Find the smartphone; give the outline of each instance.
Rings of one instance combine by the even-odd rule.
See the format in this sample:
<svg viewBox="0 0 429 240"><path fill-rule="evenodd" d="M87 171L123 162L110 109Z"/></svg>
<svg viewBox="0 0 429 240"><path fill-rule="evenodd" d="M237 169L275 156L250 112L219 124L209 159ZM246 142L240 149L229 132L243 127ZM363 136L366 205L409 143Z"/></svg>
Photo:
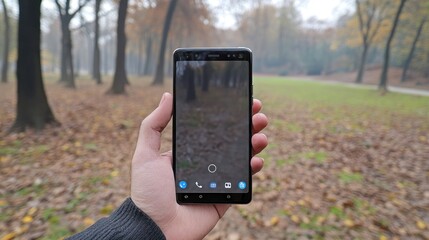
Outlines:
<svg viewBox="0 0 429 240"><path fill-rule="evenodd" d="M252 185L250 161L252 154L251 140L252 130L252 53L249 48L183 48L175 50L173 56L174 61L173 94L174 98L173 117L173 161L176 189L176 199L179 204L196 203L220 203L241 204L250 203L252 195Z"/></svg>

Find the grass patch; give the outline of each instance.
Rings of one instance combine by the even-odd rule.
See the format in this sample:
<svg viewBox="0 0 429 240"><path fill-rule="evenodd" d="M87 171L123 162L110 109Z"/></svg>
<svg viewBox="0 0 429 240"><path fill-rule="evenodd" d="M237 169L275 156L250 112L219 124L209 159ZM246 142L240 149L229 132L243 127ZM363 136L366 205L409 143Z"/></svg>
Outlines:
<svg viewBox="0 0 429 240"><path fill-rule="evenodd" d="M339 180L343 183L359 183L363 181L363 175L359 173L355 173L347 171L343 171L338 174Z"/></svg>
<svg viewBox="0 0 429 240"><path fill-rule="evenodd" d="M86 143L88 144L84 144L84 148L88 150L95 151L97 151L98 150L98 146L94 143Z"/></svg>
<svg viewBox="0 0 429 240"><path fill-rule="evenodd" d="M314 160L315 162L320 163L320 164L325 162L327 158L327 153L322 151L319 151L315 152L312 151L304 153L304 157L308 159Z"/></svg>
<svg viewBox="0 0 429 240"><path fill-rule="evenodd" d="M370 215L374 215L377 213L377 209L374 207L367 201L363 199L359 198L355 198L351 201L353 201L353 207L357 214L366 216Z"/></svg>
<svg viewBox="0 0 429 240"><path fill-rule="evenodd" d="M282 159L276 160L276 166L278 167L282 167L286 165L290 165L294 164L297 160L298 159L294 158L291 157L287 159Z"/></svg>
<svg viewBox="0 0 429 240"><path fill-rule="evenodd" d="M82 202L88 198L89 194L87 193L80 193L77 197L72 199L69 201L64 209L65 212L68 213L75 211L76 207Z"/></svg>
<svg viewBox="0 0 429 240"><path fill-rule="evenodd" d="M59 224L60 220L60 219L55 210L56 209L50 208L46 208L48 209L44 209L42 213L42 218L43 220L55 225L55 224Z"/></svg>
<svg viewBox="0 0 429 240"><path fill-rule="evenodd" d="M20 151L21 145L22 147L22 142L18 140L16 140L11 144L13 145L7 146L0 146L0 156L13 155L15 155L19 153Z"/></svg>
<svg viewBox="0 0 429 240"><path fill-rule="evenodd" d="M319 218L323 216L314 216L312 217L311 217L309 222L307 223L302 223L300 224L300 228L314 231L318 234L315 236L315 239L325 239L324 237L324 233L335 230L337 229L333 226L328 225L324 225L319 222Z"/></svg>
<svg viewBox="0 0 429 240"><path fill-rule="evenodd" d="M291 79L282 77L255 77L255 94L263 96L269 93L268 101L264 102L267 107L279 107L288 105L288 99L300 102L316 108L320 106L325 107L336 107L347 106L348 112L353 112L357 109L368 111L372 109L387 111L391 113L397 113L417 115L429 117L429 97L411 95L396 93L389 93L381 96L378 91L372 89L356 88L340 85L330 84Z"/></svg>
<svg viewBox="0 0 429 240"><path fill-rule="evenodd" d="M334 206L329 209L329 213L334 215L335 216L339 219L345 219L347 217L346 214L343 209L337 206Z"/></svg>
<svg viewBox="0 0 429 240"><path fill-rule="evenodd" d="M14 155L18 154L20 149L19 148L11 147L1 147L0 150L0 156L13 155Z"/></svg>
<svg viewBox="0 0 429 240"><path fill-rule="evenodd" d="M51 227L50 225L46 236L41 239L44 240L52 240L63 239L66 237L70 236L72 233L67 227L63 226L56 225L52 225Z"/></svg>
<svg viewBox="0 0 429 240"><path fill-rule="evenodd" d="M33 185L19 189L16 193L16 195L21 196L26 196L35 192L36 196L41 196L45 191L44 186L41 184L33 184Z"/></svg>

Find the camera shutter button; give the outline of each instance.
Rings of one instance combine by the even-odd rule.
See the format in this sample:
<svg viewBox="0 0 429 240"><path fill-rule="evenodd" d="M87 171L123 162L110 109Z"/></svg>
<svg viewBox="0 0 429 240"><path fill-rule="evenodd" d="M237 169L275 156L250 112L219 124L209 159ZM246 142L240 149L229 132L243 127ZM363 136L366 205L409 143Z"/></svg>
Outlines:
<svg viewBox="0 0 429 240"><path fill-rule="evenodd" d="M211 163L208 167L208 171L211 173L212 173L216 172L217 168L216 165L212 164Z"/></svg>

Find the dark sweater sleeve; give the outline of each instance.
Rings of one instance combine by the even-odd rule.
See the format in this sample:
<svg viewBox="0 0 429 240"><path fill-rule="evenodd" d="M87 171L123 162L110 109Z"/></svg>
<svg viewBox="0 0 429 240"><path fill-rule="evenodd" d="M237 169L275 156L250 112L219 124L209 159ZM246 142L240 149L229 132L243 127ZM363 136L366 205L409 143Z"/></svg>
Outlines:
<svg viewBox="0 0 429 240"><path fill-rule="evenodd" d="M101 219L84 231L70 237L69 240L86 239L106 240L127 239L165 239L165 237L160 229L153 220L137 207L130 198L127 198L125 202L108 217Z"/></svg>

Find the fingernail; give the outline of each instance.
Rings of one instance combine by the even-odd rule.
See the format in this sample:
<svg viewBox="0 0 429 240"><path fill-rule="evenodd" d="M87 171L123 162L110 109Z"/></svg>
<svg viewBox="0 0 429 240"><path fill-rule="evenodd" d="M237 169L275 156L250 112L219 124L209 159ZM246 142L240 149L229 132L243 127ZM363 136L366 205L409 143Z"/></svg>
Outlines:
<svg viewBox="0 0 429 240"><path fill-rule="evenodd" d="M159 103L159 105L161 105L165 99L165 97L166 93L163 93L162 97Z"/></svg>
<svg viewBox="0 0 429 240"><path fill-rule="evenodd" d="M260 158L262 161L263 163L265 161L264 158Z"/></svg>

